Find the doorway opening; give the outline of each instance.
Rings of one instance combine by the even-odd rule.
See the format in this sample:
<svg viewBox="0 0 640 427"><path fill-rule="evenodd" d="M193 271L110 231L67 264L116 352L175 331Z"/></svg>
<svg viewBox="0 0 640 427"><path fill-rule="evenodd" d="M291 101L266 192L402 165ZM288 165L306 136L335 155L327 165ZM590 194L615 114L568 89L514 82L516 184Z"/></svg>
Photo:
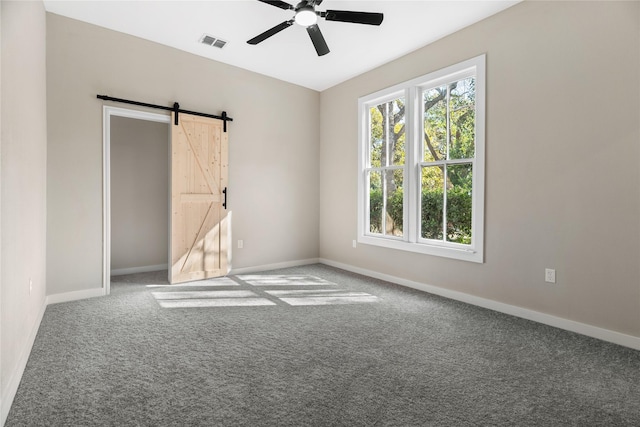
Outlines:
<svg viewBox="0 0 640 427"><path fill-rule="evenodd" d="M170 169L170 116L156 113L104 106L103 163L103 290L105 295L110 294L111 273L125 274L166 269L169 263Z"/></svg>

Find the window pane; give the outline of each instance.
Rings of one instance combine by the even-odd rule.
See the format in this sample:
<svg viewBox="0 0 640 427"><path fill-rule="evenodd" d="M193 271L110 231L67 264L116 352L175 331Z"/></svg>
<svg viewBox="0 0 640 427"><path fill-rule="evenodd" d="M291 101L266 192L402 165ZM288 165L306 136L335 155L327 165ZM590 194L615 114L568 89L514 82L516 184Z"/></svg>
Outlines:
<svg viewBox="0 0 640 427"><path fill-rule="evenodd" d="M390 105L391 114L389 114L389 129L390 129L388 142L389 158L390 165L401 166L405 164L405 107L404 98L399 98L392 102L392 109Z"/></svg>
<svg viewBox="0 0 640 427"><path fill-rule="evenodd" d="M423 167L421 175L421 237L427 239L443 240L443 217L444 195L444 178L443 167L437 166L431 167Z"/></svg>
<svg viewBox="0 0 640 427"><path fill-rule="evenodd" d="M392 101L386 102L370 108L370 161L372 167L381 167L393 165L404 165L405 157L405 111L404 98L399 98Z"/></svg>
<svg viewBox="0 0 640 427"><path fill-rule="evenodd" d="M371 171L368 176L369 186L369 221L370 219L369 231L372 233L382 234L382 221L383 201L383 197L381 177L381 173L377 171Z"/></svg>
<svg viewBox="0 0 640 427"><path fill-rule="evenodd" d="M447 121L447 105L446 100L447 94L447 90L446 86L431 89L423 93L424 113L423 121L424 123L423 147L424 161L436 161L446 159Z"/></svg>
<svg viewBox="0 0 640 427"><path fill-rule="evenodd" d="M403 236L403 170L385 171L386 204L385 227L385 234L395 236Z"/></svg>
<svg viewBox="0 0 640 427"><path fill-rule="evenodd" d="M384 141L384 137L382 115L377 106L369 109L370 119L370 145L369 149L370 157L370 167L378 167L382 166L381 160L382 156L382 150Z"/></svg>
<svg viewBox="0 0 640 427"><path fill-rule="evenodd" d="M471 231L472 219L472 164L459 164L457 165L448 165L447 170L447 241L465 244L471 244L472 230Z"/></svg>
<svg viewBox="0 0 640 427"><path fill-rule="evenodd" d="M475 79L472 77L456 82L450 85L449 117L450 125L450 136L449 159L460 159L473 158L475 149Z"/></svg>

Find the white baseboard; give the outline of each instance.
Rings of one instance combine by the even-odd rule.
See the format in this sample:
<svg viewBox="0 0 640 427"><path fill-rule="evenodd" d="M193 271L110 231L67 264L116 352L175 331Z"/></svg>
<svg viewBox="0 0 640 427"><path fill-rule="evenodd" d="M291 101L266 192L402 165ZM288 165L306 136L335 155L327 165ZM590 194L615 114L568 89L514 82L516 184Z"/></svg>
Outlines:
<svg viewBox="0 0 640 427"><path fill-rule="evenodd" d="M274 270L284 268L295 267L305 265L316 264L321 261L317 258L312 258L310 259L298 260L279 263L263 265L251 267L233 268L229 274L232 275L245 274L264 271Z"/></svg>
<svg viewBox="0 0 640 427"><path fill-rule="evenodd" d="M30 355L38 331L46 309L47 304L45 300L38 313L36 320L28 336L26 345L20 354L17 367L11 374L6 387L2 392L2 400L0 408L0 426L4 425L8 416L12 404L16 394Z"/></svg>
<svg viewBox="0 0 640 427"><path fill-rule="evenodd" d="M105 292L104 288L91 288L93 289L82 290L50 295L47 296L46 301L46 305L54 304L58 303L74 301L93 297L104 296Z"/></svg>
<svg viewBox="0 0 640 427"><path fill-rule="evenodd" d="M117 276L129 274L142 273L166 270L168 269L168 264L161 264L157 265L153 265L137 267L126 268L118 269L111 269L111 276Z"/></svg>
<svg viewBox="0 0 640 427"><path fill-rule="evenodd" d="M630 335L558 317L548 314L463 293L401 278L325 259L321 257L318 262L331 266L359 274L397 284L440 296L529 320L577 333L634 349L640 351L640 337Z"/></svg>

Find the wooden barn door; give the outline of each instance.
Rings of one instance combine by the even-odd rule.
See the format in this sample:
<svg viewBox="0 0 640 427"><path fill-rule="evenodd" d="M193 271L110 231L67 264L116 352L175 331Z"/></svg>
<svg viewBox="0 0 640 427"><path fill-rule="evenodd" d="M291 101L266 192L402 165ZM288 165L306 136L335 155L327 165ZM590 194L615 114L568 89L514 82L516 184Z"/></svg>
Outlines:
<svg viewBox="0 0 640 427"><path fill-rule="evenodd" d="M179 114L179 125L172 124L171 141L171 239L171 265L169 273L169 280L171 284L222 276L228 273L228 238L229 226L226 213L226 189L228 178L228 133L223 131L223 121L215 119L184 114Z"/></svg>

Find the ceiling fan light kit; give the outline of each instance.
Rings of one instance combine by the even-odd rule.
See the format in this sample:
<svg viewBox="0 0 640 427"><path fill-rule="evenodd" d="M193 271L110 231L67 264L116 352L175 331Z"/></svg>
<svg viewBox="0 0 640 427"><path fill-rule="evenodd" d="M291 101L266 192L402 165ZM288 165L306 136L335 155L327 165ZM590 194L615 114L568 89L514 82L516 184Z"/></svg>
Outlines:
<svg viewBox="0 0 640 427"><path fill-rule="evenodd" d="M249 44L255 45L289 27L295 23L305 27L316 50L318 56L326 55L330 51L317 23L319 17L329 21L335 21L380 26L383 20L383 13L361 12L338 10L329 10L321 12L315 10L315 7L320 5L323 0L302 0L295 6L280 0L257 0L259 1L279 8L285 10L291 10L295 11L294 18L281 23L273 27L246 42Z"/></svg>
<svg viewBox="0 0 640 427"><path fill-rule="evenodd" d="M317 19L318 17L312 7L308 6L297 11L294 19L296 23L302 26L307 27L313 25L317 23Z"/></svg>

